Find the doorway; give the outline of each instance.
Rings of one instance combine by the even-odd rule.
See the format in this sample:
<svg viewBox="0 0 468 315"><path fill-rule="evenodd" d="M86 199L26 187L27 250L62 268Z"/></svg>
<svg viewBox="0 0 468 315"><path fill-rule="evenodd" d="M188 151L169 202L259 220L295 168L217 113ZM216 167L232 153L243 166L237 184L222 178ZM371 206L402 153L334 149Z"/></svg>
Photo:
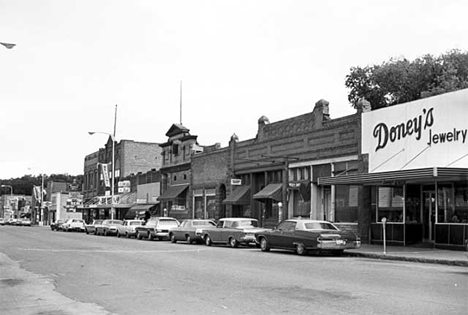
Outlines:
<svg viewBox="0 0 468 315"><path fill-rule="evenodd" d="M423 191L423 201L424 199L422 210L423 235L423 241L430 242L434 242L434 236L436 204L436 198L435 191Z"/></svg>
<svg viewBox="0 0 468 315"><path fill-rule="evenodd" d="M323 190L323 220L329 221L333 221L335 219L332 217L331 208L331 188L329 187L325 187Z"/></svg>

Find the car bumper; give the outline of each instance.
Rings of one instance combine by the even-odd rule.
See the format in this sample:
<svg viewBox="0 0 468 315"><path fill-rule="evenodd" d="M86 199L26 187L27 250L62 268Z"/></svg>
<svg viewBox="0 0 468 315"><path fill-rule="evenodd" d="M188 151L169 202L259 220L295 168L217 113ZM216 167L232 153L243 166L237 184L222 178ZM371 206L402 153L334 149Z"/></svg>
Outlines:
<svg viewBox="0 0 468 315"><path fill-rule="evenodd" d="M361 247L361 241L353 241L333 240L323 240L318 243L318 247L319 249L328 250L337 250L352 249L356 249Z"/></svg>

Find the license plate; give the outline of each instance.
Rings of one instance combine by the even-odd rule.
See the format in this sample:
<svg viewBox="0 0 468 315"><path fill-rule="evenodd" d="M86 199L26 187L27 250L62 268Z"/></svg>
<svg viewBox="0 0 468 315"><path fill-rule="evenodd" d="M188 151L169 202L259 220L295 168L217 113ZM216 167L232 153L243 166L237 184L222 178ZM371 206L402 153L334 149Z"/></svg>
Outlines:
<svg viewBox="0 0 468 315"><path fill-rule="evenodd" d="M336 244L339 245L345 245L346 243L346 241L344 240L336 240Z"/></svg>

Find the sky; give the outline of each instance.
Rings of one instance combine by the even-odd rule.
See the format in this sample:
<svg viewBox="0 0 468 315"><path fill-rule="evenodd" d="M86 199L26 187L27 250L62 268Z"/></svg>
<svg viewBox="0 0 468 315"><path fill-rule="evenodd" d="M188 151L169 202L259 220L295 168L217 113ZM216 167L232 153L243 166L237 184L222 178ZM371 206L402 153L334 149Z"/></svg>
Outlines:
<svg viewBox="0 0 468 315"><path fill-rule="evenodd" d="M117 104L116 139L163 143L168 140L165 134L173 124L182 122L198 140L199 145L221 144L225 148L234 132L240 141L256 138L258 119L264 115L272 122L311 112L319 99L330 101L330 115L332 119L356 113L348 101L345 79L352 67L379 64L393 58L404 57L410 60L429 54L437 56L453 49L468 50L467 2L462 0L387 1L239 0L235 1L207 0L0 0L0 42L17 44L12 50L0 45L0 179L16 178L28 174L83 174L85 156L105 146L108 136L104 134L89 135L88 131L113 132Z"/></svg>

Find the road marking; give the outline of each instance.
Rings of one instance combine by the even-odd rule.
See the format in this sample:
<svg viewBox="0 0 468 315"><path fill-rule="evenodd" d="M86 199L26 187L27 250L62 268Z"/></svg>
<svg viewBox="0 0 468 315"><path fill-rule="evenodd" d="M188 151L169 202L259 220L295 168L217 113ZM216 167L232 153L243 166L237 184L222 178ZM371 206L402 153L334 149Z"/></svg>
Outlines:
<svg viewBox="0 0 468 315"><path fill-rule="evenodd" d="M182 250L131 250L116 250L94 249L61 249L27 248L21 248L19 250L27 251L31 251L54 252L88 252L111 253L161 253L184 252L199 252L208 249L201 249L203 250L198 249Z"/></svg>

